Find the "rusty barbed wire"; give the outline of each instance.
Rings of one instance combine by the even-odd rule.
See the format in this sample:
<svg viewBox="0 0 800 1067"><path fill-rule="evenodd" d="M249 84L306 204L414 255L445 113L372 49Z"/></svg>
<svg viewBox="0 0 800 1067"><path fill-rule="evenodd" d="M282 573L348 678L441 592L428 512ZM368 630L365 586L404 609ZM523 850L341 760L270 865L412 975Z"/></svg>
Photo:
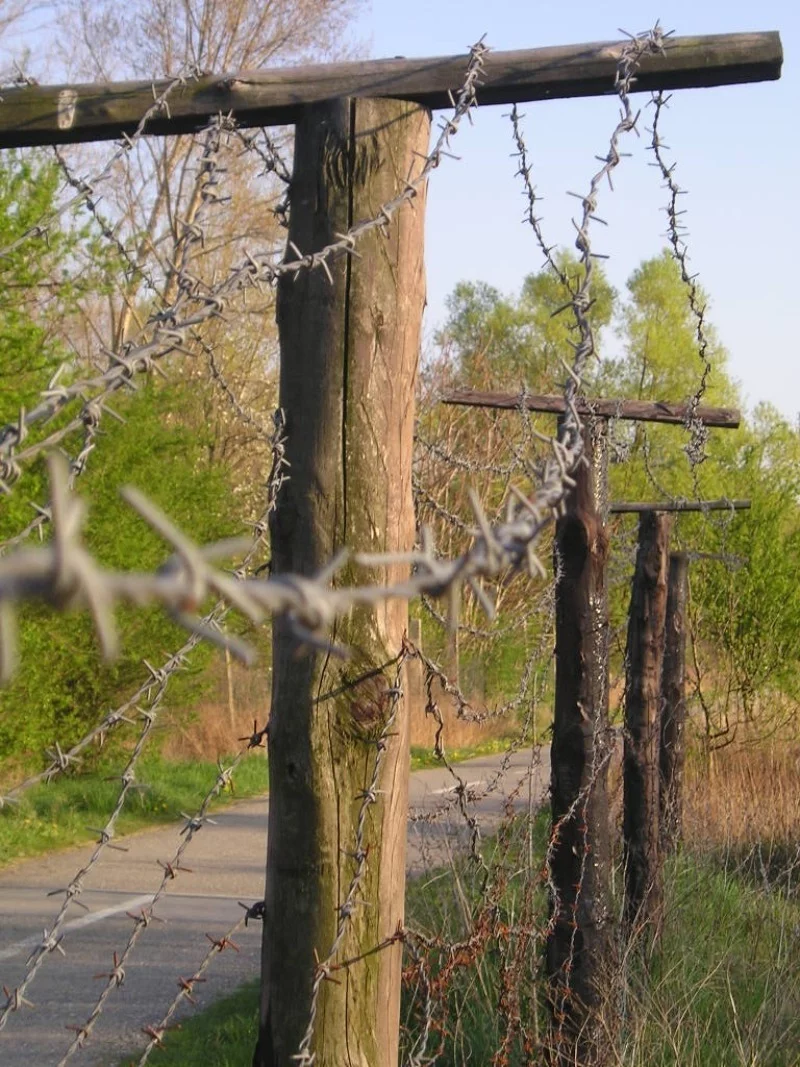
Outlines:
<svg viewBox="0 0 800 1067"><path fill-rule="evenodd" d="M524 564L532 575L544 570L541 564L534 566L530 558L537 536L558 511L570 487L571 475L581 458L580 422L569 385L579 386L581 374L594 349L589 316L591 301L588 278L593 257L588 238L589 223L595 220L594 209L600 182L610 175L620 158L617 148L618 135L636 128L626 96L640 55L661 45L657 34L651 39L637 38L620 59L618 90L623 103L623 116L614 133L603 169L596 175L583 202L583 213L578 230L578 247L585 265L584 283L573 294L572 308L580 338L566 386L568 413L564 423L573 417L575 425L547 443L552 453L545 464L541 483L529 499L517 490L510 491L504 520L490 523L480 502L473 498L475 544L456 560L444 561L437 558L431 537L423 533L419 551L401 556L354 556L355 561L365 566L402 560L416 569L407 582L368 593L366 587L332 591L326 584L345 559L337 559L322 573L301 586L298 576L282 576L293 588L283 601L273 600L241 575L245 598L252 596L259 609L283 611L296 623L295 633L310 643L324 643L325 621L354 603L373 603L386 596L411 596L425 588L433 595L442 595L456 583L467 582L489 614L494 608L480 592L480 578L497 576L505 568L520 569ZM509 932L498 925L497 900L503 881L484 882L482 902L464 945L437 943L401 929L376 947L351 959L337 961L335 957L344 935L339 933L353 912L345 907L354 903L357 885L367 861L363 832L369 807L374 803L382 752L379 738L372 784L363 794L357 830L356 871L344 904L340 907L336 941L314 976L315 987L308 1029L296 1059L304 1065L312 1064L316 1001L321 984L337 970L357 964L369 954L402 940L411 954L415 975L423 989L423 1031L409 1056L409 1063L418 1064L433 1062L426 1051L434 1026L434 998L441 997L449 975L459 967L469 967L489 943L508 946ZM177 533L165 518L139 500L154 526L166 534L177 552L167 565L162 584L153 597L179 613L193 612L216 580L210 566L220 545L207 550L199 549ZM92 583L65 591L76 572L68 567L82 557L71 554L78 545L71 538L62 538L62 554L68 557L66 567L59 572L57 559L50 573L56 575L55 586L65 598L86 596ZM128 948L120 956L116 954L101 998L97 1015L91 1014L85 1025L76 1029L75 1050L86 1040L108 996L119 986L118 977L127 958ZM450 954L444 976L431 977L424 954L438 948ZM514 969L504 972L507 1005L502 1010L508 1026L501 1051L510 1043L515 1009L507 983ZM152 1026L149 1036L157 1045L171 1017L169 1010L163 1025ZM460 800L464 803L464 819L471 825L465 802L471 799L468 786L461 780ZM178 1003L204 973L198 970L172 1003ZM521 922L522 945L530 945L530 939L542 934L528 930ZM194 828L195 817L187 817L186 832L189 836L203 825L202 807L200 821ZM594 776L602 770L601 746L594 745L598 765L593 767ZM552 875L549 862L556 840L557 826L548 848L547 875ZM11 600L2 601L4 573L0 564L0 609ZM396 715L399 698L399 670L392 716ZM581 796L560 823L577 813ZM143 912L131 935L147 925ZM165 873L165 883L180 870L180 853L177 868ZM77 521L66 507L69 530ZM5 572L6 579L15 579L11 569ZM124 585L115 586L112 576L109 588L122 589ZM32 568L28 578L36 578Z"/></svg>
<svg viewBox="0 0 800 1067"><path fill-rule="evenodd" d="M590 287L593 260L596 256L589 243L589 224L597 220L596 207L600 184L620 161L618 142L622 134L635 130L638 117L631 109L628 95L639 59L649 51L662 51L665 36L657 25L654 31L631 40L621 51L616 85L622 105L621 117L611 137L608 154L599 161L604 165L591 180L588 194L581 198L582 214L575 224L578 235L576 242L583 270L576 284L569 291L570 299L559 312L570 310L575 320L576 339L573 358L564 392L568 407L556 438L555 461L564 463L561 472L566 493L570 488L571 473L581 459L581 421L574 407L583 371L594 350L589 314L591 307ZM579 817L583 806L610 759L610 749L599 731L599 721L593 723L592 763L587 783L555 826L548 845L541 877L551 896L551 926L565 907L573 924L569 955L574 960L577 949L576 935L581 888L589 859L584 847L577 885L569 900L561 900L560 889L555 880L552 862L562 826ZM484 867L479 867L478 908L465 941L452 945L440 940L439 949L447 954L445 968L433 981L436 990L446 987L454 966L475 967L491 938L486 931L493 886ZM510 1044L517 1034L525 1046L527 1059L533 1060L536 1050L542 1051L541 1042L520 1030L513 986L514 957L510 942L505 942L509 956L500 967L499 979L505 994L500 1015L506 1020L493 1063L508 1064ZM571 969L569 965L560 991L566 995L554 994L555 1037L561 1033L565 1007L569 1007ZM529 192L529 209L535 232L538 228L527 155L521 158L521 175ZM528 945L548 937L549 925L538 929L520 922L521 941ZM459 806L465 805L471 791L462 777L455 790ZM470 853L474 857L476 842L474 815L465 809L464 816L471 832ZM425 1020L426 1034L435 1029L430 1006ZM546 484L553 469L552 457L545 467L541 484ZM534 431L533 435L537 448L548 444ZM442 1035L439 1051L444 1050L444 1022L437 1024ZM436 947L430 939L424 946L427 953ZM428 685L428 702L432 704L432 693ZM550 252L541 240L546 257ZM501 937L491 943L503 944ZM423 1062L432 1062L436 1054Z"/></svg>

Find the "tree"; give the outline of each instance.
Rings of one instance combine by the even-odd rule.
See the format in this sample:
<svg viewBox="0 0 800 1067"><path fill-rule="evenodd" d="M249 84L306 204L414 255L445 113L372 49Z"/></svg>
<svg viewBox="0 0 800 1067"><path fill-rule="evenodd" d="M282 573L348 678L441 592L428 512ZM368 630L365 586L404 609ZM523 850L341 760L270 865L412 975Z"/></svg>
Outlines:
<svg viewBox="0 0 800 1067"><path fill-rule="evenodd" d="M482 282L458 284L447 301L447 320L437 334L436 343L443 356L451 365L460 385L484 388L512 388L523 384L532 392L545 392L553 388L553 368L560 367L559 359L568 356L571 333L570 315L558 313L569 300L569 294L559 277L548 269L525 277L518 297L503 296L498 290ZM617 295L597 265L593 277L593 324L600 337L611 322ZM556 254L556 262L561 272L570 280L579 277L581 269L573 254L563 251Z"/></svg>
<svg viewBox="0 0 800 1067"><path fill-rule="evenodd" d="M29 245L16 243L29 227L56 207L60 180L59 166L37 154L7 156L0 168L0 247L11 249L0 261L0 425L16 421L20 408L31 403L57 368L62 368L62 381L69 379L72 354L60 340L65 321L74 323L81 300L107 291L115 278L113 257L107 256L89 224L78 226L70 213L49 229L47 244L39 243L35 257ZM163 562L166 547L143 526L117 496L120 484L138 484L189 527L203 530L209 539L235 532L242 514L223 465L207 462L209 430L202 437L181 414L186 387L153 382L131 396L118 395L112 407L127 423L109 419L84 477L92 502L87 540L106 565L151 568ZM102 666L88 617L52 619L41 607L31 606L24 611L20 639L30 669L0 693L0 761L37 762L53 740L67 746L97 720L97 709L112 703L141 676L141 659L158 657L166 647L180 644L181 629L153 611L125 610L120 620L125 636L123 656L111 666ZM39 464L23 473L14 493L3 500L0 512L0 542L19 533L35 515L28 501L44 497L43 470ZM63 439L63 447L77 453L84 442L82 430ZM91 260L94 268L87 272L80 265Z"/></svg>

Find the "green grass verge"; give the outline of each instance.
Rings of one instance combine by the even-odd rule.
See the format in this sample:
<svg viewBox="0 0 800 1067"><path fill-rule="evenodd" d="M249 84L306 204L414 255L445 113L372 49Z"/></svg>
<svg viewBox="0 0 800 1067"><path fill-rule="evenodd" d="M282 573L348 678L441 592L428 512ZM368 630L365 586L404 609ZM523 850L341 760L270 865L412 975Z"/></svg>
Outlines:
<svg viewBox="0 0 800 1067"><path fill-rule="evenodd" d="M105 766L95 772L65 776L32 788L16 803L0 809L0 866L19 860L90 841L97 836L88 827L103 827L119 793L119 779L112 779L122 761L121 756L116 765ZM145 757L139 765L137 780L144 788L130 792L117 824L118 833L125 834L179 819L181 811L194 811L217 777L217 765L211 762L172 762L156 757ZM214 808L236 799L263 794L268 786L267 763L262 752L246 758L236 771L233 794L227 790L215 801ZM504 752L510 743L508 739L495 739L471 748L448 750L448 758L454 763L483 755ZM436 766L440 763L430 749L416 748L412 750L412 770Z"/></svg>
<svg viewBox="0 0 800 1067"><path fill-rule="evenodd" d="M98 837L88 827L103 827L119 795L120 781L110 779L111 767L96 772L62 777L30 789L19 801L0 810L0 865L92 840ZM182 811L194 812L218 775L217 764L209 762L169 762L160 758L146 757L138 767L137 782L146 788L130 791L116 828L122 834L180 819ZM263 753L247 756L238 767L234 777L233 793L228 789L213 803L216 808L234 799L263 794L268 786L267 765Z"/></svg>
<svg viewBox="0 0 800 1067"><path fill-rule="evenodd" d="M448 760L452 763L461 763L485 755L492 755L505 753L513 742L513 738L507 737L489 739L476 745L465 747L454 748L446 747L446 753ZM417 746L411 746L411 771L415 771L439 766L443 763L436 755L432 748Z"/></svg>
<svg viewBox="0 0 800 1067"><path fill-rule="evenodd" d="M231 995L217 1001L209 1007L197 1013L169 1032L163 1049L155 1049L150 1061L159 1067L186 1067L201 1064L205 1067L250 1067L257 1038L258 1024L258 984L254 982L242 986ZM136 1056L122 1062L121 1067L134 1067L140 1057Z"/></svg>
<svg viewBox="0 0 800 1067"><path fill-rule="evenodd" d="M615 984L617 1005L626 1004L626 1018L618 1040L618 1067L798 1067L800 1057L800 906L780 895L766 893L712 865L685 857L670 861L666 870L667 914L661 946L647 968L632 962ZM498 1009L498 942L491 942L487 952L455 973L444 1002L436 1005L447 1034L444 1051L435 1061L445 1067L490 1063L501 1041ZM152 1058L155 1067L203 1062L204 1067L250 1067L255 1042L259 992L253 982L208 1009L186 1019ZM435 873L408 885L408 915L411 926L455 940L463 936L477 893L470 867L458 864L455 869ZM491 866L492 854L510 872L497 919L517 923L527 900L540 930L546 919L546 903L541 888L529 894L526 858L539 865L546 842L546 817L540 818L530 835L523 827L512 841L486 843L485 854ZM543 1017L541 981L535 945L519 980L528 1008ZM408 994L404 1006L404 1021L413 1028L416 1012ZM528 1062L519 1048L510 1050L508 1064L519 1067Z"/></svg>

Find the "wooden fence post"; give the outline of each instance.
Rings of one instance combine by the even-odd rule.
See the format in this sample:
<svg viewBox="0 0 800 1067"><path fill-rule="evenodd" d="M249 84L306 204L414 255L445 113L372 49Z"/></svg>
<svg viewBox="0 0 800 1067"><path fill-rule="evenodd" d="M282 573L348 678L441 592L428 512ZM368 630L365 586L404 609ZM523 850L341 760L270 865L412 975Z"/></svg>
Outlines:
<svg viewBox="0 0 800 1067"><path fill-rule="evenodd" d="M273 572L315 573L345 545L360 551L409 551L415 541L411 478L415 390L425 289L423 259L424 191L389 224L361 238L357 256L342 256L331 264L332 282L322 268L281 279L277 296L281 350L280 403L285 412L290 479L281 491L272 526ZM372 609L358 608L334 625L332 641L351 650L347 661L299 642L285 620L275 622L273 696L269 735L270 799L259 1042L253 1063L258 1067L290 1067L308 1031L317 961L327 959L356 866L357 823L393 698L389 692L408 619L407 605L396 601ZM428 149L429 113L415 104L384 100L341 100L310 107L297 124L289 238L303 253L319 249L397 194ZM402 946L396 943L320 983L309 1052L316 1067L394 1067L398 1054ZM366 866L336 959L356 958L394 933L404 916L405 848L409 759L407 710L402 706L388 736L378 787L365 822ZM397 581L408 570L396 565L371 572L376 583Z"/></svg>
<svg viewBox="0 0 800 1067"><path fill-rule="evenodd" d="M624 803L623 826L625 869L625 919L630 932L650 926L657 933L660 921L661 883L659 836L659 734L662 668L667 592L667 565L671 516L656 512L645 512L639 518L639 538L628 625L624 755Z"/></svg>
<svg viewBox="0 0 800 1067"><path fill-rule="evenodd" d="M566 514L557 522L555 541L556 593L556 687L551 759L551 785L553 832L550 867L552 879L551 919L546 951L555 1063L591 1065L603 1062L609 1044L596 1015L602 999L600 984L609 964L611 924L609 877L610 855L607 768L610 739L608 724L608 614L605 568L607 537L605 526L608 505L606 419L587 420L584 436L588 466L580 465L574 476L577 483L567 502Z"/></svg>
<svg viewBox="0 0 800 1067"><path fill-rule="evenodd" d="M660 791L661 846L664 855L674 850L682 837L682 798L685 751L684 733L686 714L686 615L688 596L689 557L684 553L675 552L670 555L666 613L662 687L662 705L659 758L660 770Z"/></svg>

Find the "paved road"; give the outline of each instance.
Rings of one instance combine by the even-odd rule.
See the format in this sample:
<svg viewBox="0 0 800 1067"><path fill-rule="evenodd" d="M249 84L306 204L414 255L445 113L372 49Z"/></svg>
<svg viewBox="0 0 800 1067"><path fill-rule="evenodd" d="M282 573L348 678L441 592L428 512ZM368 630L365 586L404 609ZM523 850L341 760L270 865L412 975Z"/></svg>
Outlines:
<svg viewBox="0 0 800 1067"><path fill-rule="evenodd" d="M177 978L194 972L208 946L205 935L219 936L241 916L238 900L250 902L263 898L267 798L235 803L215 817L216 825L204 827L189 846L184 862L192 869L174 881L155 913L164 920L145 930L127 966L125 984L112 995L88 1045L73 1061L92 1067L115 1064L121 1055L143 1044L142 1026L156 1022L177 990ZM28 995L35 1005L12 1015L0 1038L0 1063L5 1067L47 1067L58 1062L74 1036L64 1028L84 1021L102 986L93 976L110 968L113 951L124 946L132 925L126 913L147 905L163 873L156 861L169 859L177 846L179 826L130 835L125 841L128 852L108 851L93 872L81 899L88 912L74 905L65 929L65 956L54 953L46 960ZM46 893L66 884L85 860L89 850L81 847L0 869L0 984L14 989L24 973L26 958L55 914L60 901ZM520 807L539 802L547 791L549 755L544 751L515 753L499 783L500 757L483 757L460 765L459 771L468 787L477 793L494 784L491 794L473 805L485 831L498 823L510 793ZM454 810L432 821L417 819L409 825L409 869L412 874L447 860L447 855L465 844L464 822ZM261 926L253 923L236 939L240 952L225 951L214 961L207 983L197 990L200 1005L225 994L257 974ZM411 778L411 811L429 816L445 807L454 781L445 769L418 771Z"/></svg>

